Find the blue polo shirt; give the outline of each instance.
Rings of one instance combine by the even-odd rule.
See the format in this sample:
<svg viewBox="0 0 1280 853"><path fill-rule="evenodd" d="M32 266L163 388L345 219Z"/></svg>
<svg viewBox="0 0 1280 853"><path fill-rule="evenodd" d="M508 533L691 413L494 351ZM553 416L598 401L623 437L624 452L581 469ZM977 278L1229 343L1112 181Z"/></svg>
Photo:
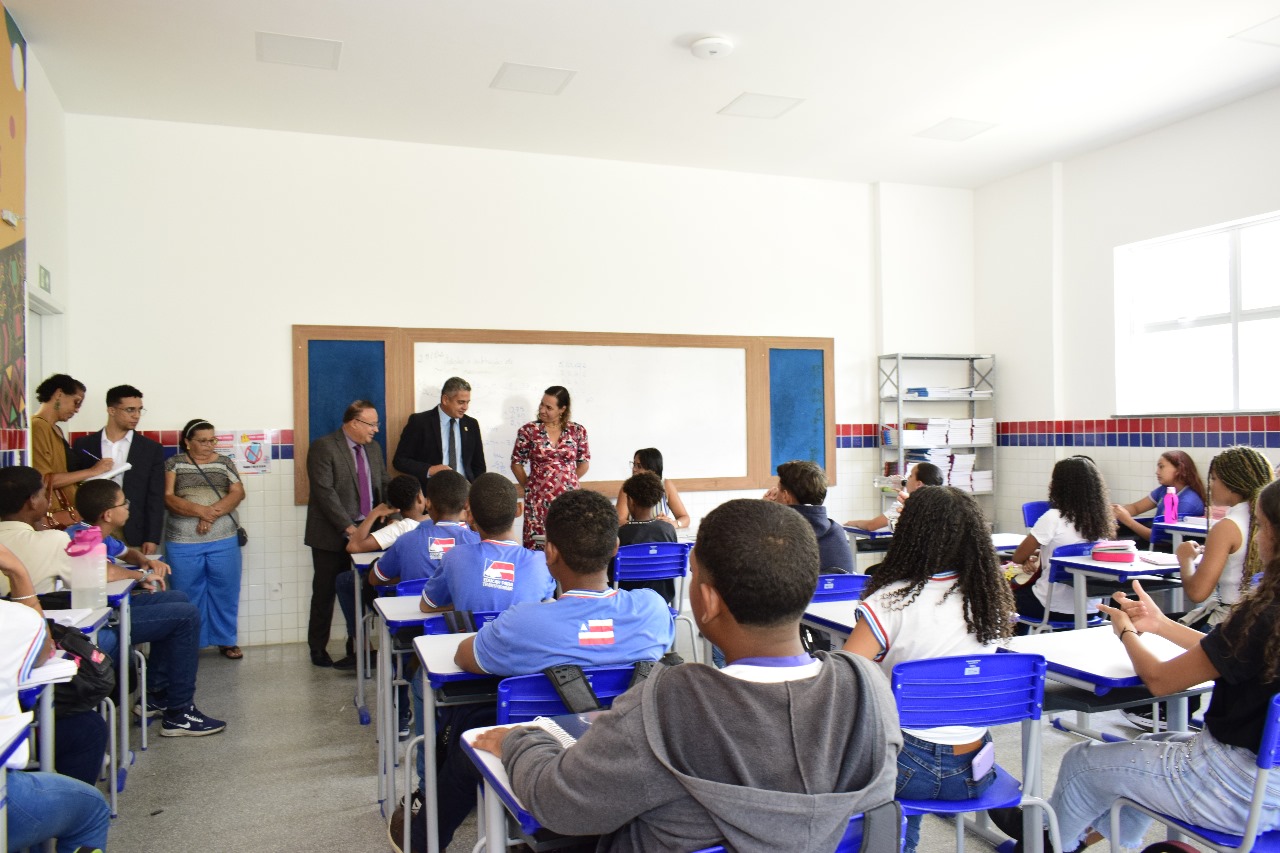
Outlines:
<svg viewBox="0 0 1280 853"><path fill-rule="evenodd" d="M373 570L377 578L384 583L429 578L438 573L443 556L458 545L479 542L479 536L462 522L436 522L426 519L415 528L399 537L378 561Z"/></svg>
<svg viewBox="0 0 1280 853"><path fill-rule="evenodd" d="M544 553L523 548L518 542L507 540L484 540L478 543L457 546L443 557L440 572L430 578L423 590L423 602L430 607L444 607L452 604L458 610L476 611L500 611L520 602L537 602L552 598L555 591L555 582L548 571Z"/></svg>

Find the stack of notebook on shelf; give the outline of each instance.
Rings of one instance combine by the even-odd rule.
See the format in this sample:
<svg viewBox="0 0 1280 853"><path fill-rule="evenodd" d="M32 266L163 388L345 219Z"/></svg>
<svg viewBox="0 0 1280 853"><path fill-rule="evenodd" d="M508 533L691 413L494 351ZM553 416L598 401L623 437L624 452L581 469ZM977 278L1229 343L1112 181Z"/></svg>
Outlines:
<svg viewBox="0 0 1280 853"><path fill-rule="evenodd" d="M910 450L904 455L908 467L921 462L933 463L945 472L951 467L951 448L941 447L943 448L917 449Z"/></svg>
<svg viewBox="0 0 1280 853"><path fill-rule="evenodd" d="M973 386L956 388L941 386L918 386L905 388L904 399L990 399L993 392L989 389L977 389Z"/></svg>
<svg viewBox="0 0 1280 853"><path fill-rule="evenodd" d="M976 445L988 445L993 443L994 437L994 418L974 418L972 421L972 435L971 442Z"/></svg>
<svg viewBox="0 0 1280 853"><path fill-rule="evenodd" d="M953 418L949 420L948 433L948 443L955 445L969 445L972 441L973 419L969 418Z"/></svg>

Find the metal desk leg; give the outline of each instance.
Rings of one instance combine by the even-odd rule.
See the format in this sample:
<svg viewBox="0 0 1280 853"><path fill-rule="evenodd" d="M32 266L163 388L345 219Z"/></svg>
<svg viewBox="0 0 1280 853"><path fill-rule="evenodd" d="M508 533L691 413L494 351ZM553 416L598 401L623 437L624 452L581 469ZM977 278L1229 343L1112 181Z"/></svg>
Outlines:
<svg viewBox="0 0 1280 853"><path fill-rule="evenodd" d="M54 772L55 736L55 725L53 705L54 684L45 684L40 692L38 703L39 734L40 770L46 772Z"/></svg>
<svg viewBox="0 0 1280 853"><path fill-rule="evenodd" d="M1075 629L1082 630L1086 627L1088 618L1087 577L1083 573L1072 572L1073 581L1074 617ZM1050 601L1052 601L1052 592L1050 592Z"/></svg>
<svg viewBox="0 0 1280 853"><path fill-rule="evenodd" d="M496 790L490 782L486 780L484 787L484 801L483 805L486 840L486 850L490 853L502 853L506 850L507 834L506 809Z"/></svg>
<svg viewBox="0 0 1280 853"><path fill-rule="evenodd" d="M355 595L355 628L354 647L356 658L356 684L354 702L357 711L359 723L363 725L370 725L370 716L364 697L365 659L364 619L362 603L362 588L360 572L353 562L353 579Z"/></svg>
<svg viewBox="0 0 1280 853"><path fill-rule="evenodd" d="M436 791L438 780L436 769L436 713L435 696L430 684L426 667L422 665L420 669L423 697L423 720L424 736L423 741L424 775L422 782L425 800L422 809L426 825L427 853L439 853L437 798Z"/></svg>
<svg viewBox="0 0 1280 853"><path fill-rule="evenodd" d="M117 657L120 675L118 689L117 714L119 729L119 742L118 746L120 759L117 771L119 789L123 789L128 766L131 762L130 734L129 675L128 668L134 666L131 651L131 612L130 595L126 593L121 600L119 606L119 647ZM143 691L139 698L144 711L141 721L142 731L142 749L146 748L147 725L148 719L145 714L147 703L144 684Z"/></svg>
<svg viewBox="0 0 1280 853"><path fill-rule="evenodd" d="M380 623L378 658L378 717L380 722L379 741L382 748L385 787L383 800L391 803L393 808L397 801L395 773L398 728L395 716L394 703L392 639L386 620L382 619Z"/></svg>

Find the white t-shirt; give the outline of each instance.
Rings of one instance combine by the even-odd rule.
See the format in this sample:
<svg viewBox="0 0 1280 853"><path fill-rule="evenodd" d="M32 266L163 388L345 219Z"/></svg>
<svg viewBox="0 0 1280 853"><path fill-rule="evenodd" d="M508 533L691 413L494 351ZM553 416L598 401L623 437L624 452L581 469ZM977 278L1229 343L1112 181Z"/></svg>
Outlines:
<svg viewBox="0 0 1280 853"><path fill-rule="evenodd" d="M1231 522L1237 526L1241 535L1241 545L1235 552L1228 555L1215 590L1216 597L1224 604L1233 605L1242 599L1241 584L1245 561L1247 556L1250 531L1250 512L1248 502L1241 502L1231 507L1220 522Z"/></svg>
<svg viewBox="0 0 1280 853"><path fill-rule="evenodd" d="M1030 534L1040 545L1040 563L1043 569L1032 590L1036 597L1047 610L1065 614L1074 612L1074 597L1072 585L1068 583L1056 583L1050 592L1049 573L1049 560L1056 548L1063 545L1074 544L1088 541L1078 533L1071 522L1064 518L1056 508L1051 508L1045 512L1031 529Z"/></svg>
<svg viewBox="0 0 1280 853"><path fill-rule="evenodd" d="M419 523L416 519L403 518L376 531L371 534L379 546L379 550L386 550L402 535L416 528Z"/></svg>
<svg viewBox="0 0 1280 853"><path fill-rule="evenodd" d="M866 621L882 650L875 658L887 678L898 663L916 660L962 655L995 653L995 646L981 644L969 631L965 621L963 599L959 590L954 591L958 575L954 573L935 574L911 603L906 605L889 599L890 595L909 586L906 581L897 582L879 590L858 604L855 619ZM964 726L948 726L924 730L903 729L909 734L936 743L955 745L971 743L984 735L987 729Z"/></svg>
<svg viewBox="0 0 1280 853"><path fill-rule="evenodd" d="M18 685L29 677L43 646L46 633L45 623L33 609L20 604L7 601L0 601L0 717L26 716L30 720L30 713L22 714L18 698ZM7 767L20 769L26 765L29 757L27 745L18 748L6 763Z"/></svg>
<svg viewBox="0 0 1280 853"><path fill-rule="evenodd" d="M808 663L796 666L763 666L747 664L728 664L719 671L722 673L746 681L758 683L778 683L814 677L821 671L821 661L815 659Z"/></svg>

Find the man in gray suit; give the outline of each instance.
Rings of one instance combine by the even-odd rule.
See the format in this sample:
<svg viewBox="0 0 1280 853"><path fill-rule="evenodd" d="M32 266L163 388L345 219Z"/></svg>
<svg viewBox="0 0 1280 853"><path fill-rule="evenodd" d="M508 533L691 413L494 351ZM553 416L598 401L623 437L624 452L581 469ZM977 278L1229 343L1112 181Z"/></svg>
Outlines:
<svg viewBox="0 0 1280 853"><path fill-rule="evenodd" d="M350 568L350 558L345 549L347 540L356 530L361 520L384 499L387 475L381 447L373 440L379 430L379 416L373 404L366 400L356 400L346 409L341 429L312 442L307 457L309 496L304 543L311 548L314 571L308 630L308 642L313 665L327 667L334 663L327 651L335 597L335 580L338 574ZM353 654L352 626L348 626L347 657Z"/></svg>

